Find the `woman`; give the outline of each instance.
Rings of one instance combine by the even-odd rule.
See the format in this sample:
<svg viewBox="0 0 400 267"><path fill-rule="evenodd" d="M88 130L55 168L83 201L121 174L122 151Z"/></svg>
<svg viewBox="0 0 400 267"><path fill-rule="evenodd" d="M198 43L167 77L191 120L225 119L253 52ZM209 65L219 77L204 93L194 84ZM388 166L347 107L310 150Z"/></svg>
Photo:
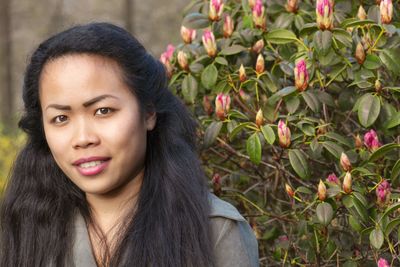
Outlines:
<svg viewBox="0 0 400 267"><path fill-rule="evenodd" d="M122 28L106 23L95 23L75 27L60 33L43 42L33 54L25 74L23 97L25 110L19 125L28 135L27 143L16 160L2 204L1 213L0 266L148 266L258 266L257 243L247 223L234 207L208 193L203 174L196 155L195 142L195 125L180 101L168 91L165 72L161 63L148 54L141 44Z"/></svg>

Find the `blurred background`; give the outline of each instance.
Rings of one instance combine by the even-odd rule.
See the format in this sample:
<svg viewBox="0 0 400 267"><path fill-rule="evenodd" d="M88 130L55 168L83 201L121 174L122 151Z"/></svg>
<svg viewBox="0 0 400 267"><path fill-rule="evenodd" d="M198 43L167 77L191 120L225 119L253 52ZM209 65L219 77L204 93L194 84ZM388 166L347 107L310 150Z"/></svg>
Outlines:
<svg viewBox="0 0 400 267"><path fill-rule="evenodd" d="M17 130L17 122L21 112L21 90L24 70L31 54L40 42L57 32L75 25L89 22L100 21L110 22L123 27L135 35L154 56L158 58L168 43L180 43L180 25L184 8L189 4L191 0L149 0L145 1L133 0L34 0L0 0L0 190L1 190L17 151L24 139L23 135Z"/></svg>

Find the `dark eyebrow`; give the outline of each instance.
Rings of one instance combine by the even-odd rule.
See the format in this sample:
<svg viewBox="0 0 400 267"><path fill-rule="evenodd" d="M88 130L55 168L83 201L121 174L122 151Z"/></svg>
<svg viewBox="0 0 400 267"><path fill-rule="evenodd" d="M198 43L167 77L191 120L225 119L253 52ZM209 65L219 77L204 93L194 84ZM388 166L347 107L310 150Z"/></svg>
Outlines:
<svg viewBox="0 0 400 267"><path fill-rule="evenodd" d="M94 98L90 100L89 100L82 104L84 107L88 107L106 98L113 98L118 99L118 98L112 95L107 95L101 95ZM53 104L51 104L47 106L45 110L46 110L49 108L54 108L60 110L71 110L71 106L65 105Z"/></svg>

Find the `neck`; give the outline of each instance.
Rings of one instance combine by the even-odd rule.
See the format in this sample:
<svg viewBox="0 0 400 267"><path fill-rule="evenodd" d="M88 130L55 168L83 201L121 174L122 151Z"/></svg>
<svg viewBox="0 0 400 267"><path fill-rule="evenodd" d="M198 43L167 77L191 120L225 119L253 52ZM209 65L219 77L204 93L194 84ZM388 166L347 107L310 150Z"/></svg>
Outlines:
<svg viewBox="0 0 400 267"><path fill-rule="evenodd" d="M136 205L143 179L144 173L144 167L132 180L105 194L86 194L86 198L91 208L92 218L95 223L106 236L112 228L117 225L120 219L128 215L128 214Z"/></svg>

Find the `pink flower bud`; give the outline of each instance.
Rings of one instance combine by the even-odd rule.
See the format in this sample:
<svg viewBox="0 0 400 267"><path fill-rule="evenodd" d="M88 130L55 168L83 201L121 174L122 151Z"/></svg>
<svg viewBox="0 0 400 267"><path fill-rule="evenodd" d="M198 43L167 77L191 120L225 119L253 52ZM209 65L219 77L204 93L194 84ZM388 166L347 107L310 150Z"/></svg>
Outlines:
<svg viewBox="0 0 400 267"><path fill-rule="evenodd" d="M205 95L203 98L203 107L205 112L209 115L211 115L213 111L213 108L210 101L209 97Z"/></svg>
<svg viewBox="0 0 400 267"><path fill-rule="evenodd" d="M256 73L258 74L262 74L265 70L265 63L263 55L260 53L257 58L256 65Z"/></svg>
<svg viewBox="0 0 400 267"><path fill-rule="evenodd" d="M223 33L224 37L227 38L231 36L234 30L234 24L232 19L230 15L226 15L224 18Z"/></svg>
<svg viewBox="0 0 400 267"><path fill-rule="evenodd" d="M321 179L318 186L318 196L319 200L324 201L326 198L327 194L327 190L325 185L323 181Z"/></svg>
<svg viewBox="0 0 400 267"><path fill-rule="evenodd" d="M256 0L248 0L249 6L252 10L255 5L256 3Z"/></svg>
<svg viewBox="0 0 400 267"><path fill-rule="evenodd" d="M252 13L253 21L256 27L265 30L266 28L266 17L265 8L263 4L262 0L256 0L255 3L255 4L252 8Z"/></svg>
<svg viewBox="0 0 400 267"><path fill-rule="evenodd" d="M298 0L287 0L286 9L287 11L292 13L296 13L298 9Z"/></svg>
<svg viewBox="0 0 400 267"><path fill-rule="evenodd" d="M376 132L372 129L364 135L364 143L367 148L372 152L379 148L381 145L381 144L378 139Z"/></svg>
<svg viewBox="0 0 400 267"><path fill-rule="evenodd" d="M303 91L308 87L309 75L307 70L306 63L304 59L302 59L297 62L295 67L294 69L295 81L295 85L298 91Z"/></svg>
<svg viewBox="0 0 400 267"><path fill-rule="evenodd" d="M391 189L390 185L387 180L383 180L378 186L376 189L376 193L377 199L378 204L383 205L388 203L390 199Z"/></svg>
<svg viewBox="0 0 400 267"><path fill-rule="evenodd" d="M187 28L186 27L182 25L180 30L181 36L183 40L186 44L190 44L196 37L196 31L195 29L191 29Z"/></svg>
<svg viewBox="0 0 400 267"><path fill-rule="evenodd" d="M188 70L188 65L189 67L188 61L188 57L186 53L182 51L179 51L177 57L179 66L184 70Z"/></svg>
<svg viewBox="0 0 400 267"><path fill-rule="evenodd" d="M163 64L165 66L168 77L172 77L173 67L171 63L171 62L175 48L173 45L169 44L167 47L167 50L163 53L161 54L160 59L160 60Z"/></svg>
<svg viewBox="0 0 400 267"><path fill-rule="evenodd" d="M363 64L366 58L366 54L365 53L364 48L361 42L359 42L356 47L355 55L354 55L359 65Z"/></svg>
<svg viewBox="0 0 400 267"><path fill-rule="evenodd" d="M213 21L215 21L219 20L221 15L223 11L224 4L222 0L210 0L209 9L209 19Z"/></svg>
<svg viewBox="0 0 400 267"><path fill-rule="evenodd" d="M387 260L383 258L380 258L378 261L378 266L376 267L390 267L390 266Z"/></svg>
<svg viewBox="0 0 400 267"><path fill-rule="evenodd" d="M264 121L263 113L261 108L260 108L256 115L256 125L260 127L261 126L263 125Z"/></svg>
<svg viewBox="0 0 400 267"><path fill-rule="evenodd" d="M350 171L352 167L348 157L343 151L341 154L340 161L340 163L342 167L345 171Z"/></svg>
<svg viewBox="0 0 400 267"><path fill-rule="evenodd" d="M254 53L259 54L261 53L264 47L264 43L263 39L258 40L254 45L253 44L252 50Z"/></svg>
<svg viewBox="0 0 400 267"><path fill-rule="evenodd" d="M344 178L343 184L343 188L344 192L348 194L352 192L352 177L350 172L346 172L346 174Z"/></svg>
<svg viewBox="0 0 400 267"><path fill-rule="evenodd" d="M333 28L333 18L334 0L317 0L316 5L316 10L317 24L320 30L329 30Z"/></svg>
<svg viewBox="0 0 400 267"><path fill-rule="evenodd" d="M241 83L242 81L242 83L246 81L247 79L247 78L244 66L243 65L242 63L239 69L239 79Z"/></svg>
<svg viewBox="0 0 400 267"><path fill-rule="evenodd" d="M328 175L327 180L329 183L333 183L339 185L340 185L340 182L337 176L333 173L332 173Z"/></svg>
<svg viewBox="0 0 400 267"><path fill-rule="evenodd" d="M290 197L292 198L295 194L292 188L289 184L285 183L285 188L286 192L289 196Z"/></svg>
<svg viewBox="0 0 400 267"><path fill-rule="evenodd" d="M222 93L218 94L215 100L215 111L217 116L220 120L224 120L226 117L230 109L230 104L231 100L229 95L226 95Z"/></svg>
<svg viewBox="0 0 400 267"><path fill-rule="evenodd" d="M365 20L367 17L366 11L365 10L361 4L358 10L357 16L359 19L360 20Z"/></svg>
<svg viewBox="0 0 400 267"><path fill-rule="evenodd" d="M239 92L239 94L242 100L243 99L244 101L248 101L250 100L250 96L242 89L240 89Z"/></svg>
<svg viewBox="0 0 400 267"><path fill-rule="evenodd" d="M203 33L202 40L204 46L207 53L210 57L215 57L215 56L217 53L217 47L214 35L212 31L208 29L205 29Z"/></svg>
<svg viewBox="0 0 400 267"><path fill-rule="evenodd" d="M213 191L214 194L218 196L220 195L222 190L221 179L220 175L217 173L215 173L212 179Z"/></svg>
<svg viewBox="0 0 400 267"><path fill-rule="evenodd" d="M286 148L290 146L291 142L291 134L290 130L284 122L283 120L280 120L278 124L278 131L279 143L281 147Z"/></svg>
<svg viewBox="0 0 400 267"><path fill-rule="evenodd" d="M392 0L382 0L380 3L380 8L381 20L382 24L390 24L392 19L393 13L393 5Z"/></svg>

